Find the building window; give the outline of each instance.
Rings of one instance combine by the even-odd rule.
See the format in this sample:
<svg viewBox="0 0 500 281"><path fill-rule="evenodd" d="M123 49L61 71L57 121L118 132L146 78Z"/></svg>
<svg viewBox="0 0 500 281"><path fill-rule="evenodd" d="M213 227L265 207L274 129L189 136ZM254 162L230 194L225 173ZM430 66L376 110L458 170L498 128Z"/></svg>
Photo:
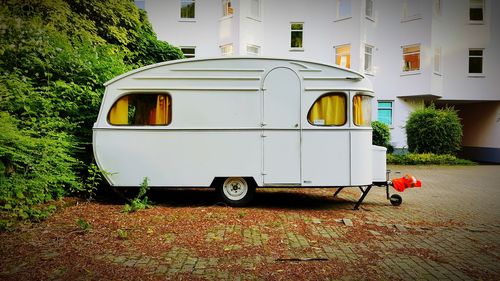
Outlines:
<svg viewBox="0 0 500 281"><path fill-rule="evenodd" d="M195 47L181 47L181 50L184 55L185 58L195 58Z"/></svg>
<svg viewBox="0 0 500 281"><path fill-rule="evenodd" d="M114 103L108 115L108 122L112 125L128 125L133 126L156 125L168 125L171 121L171 100L169 95L163 94L131 94L122 97Z"/></svg>
<svg viewBox="0 0 500 281"><path fill-rule="evenodd" d="M145 10L145 0L135 0L134 2L136 6L140 9Z"/></svg>
<svg viewBox="0 0 500 281"><path fill-rule="evenodd" d="M220 47L222 56L229 56L233 54L233 45L231 44L228 44L224 45Z"/></svg>
<svg viewBox="0 0 500 281"><path fill-rule="evenodd" d="M260 18L261 8L261 1L259 0L251 0L251 17L256 18Z"/></svg>
<svg viewBox="0 0 500 281"><path fill-rule="evenodd" d="M374 47L369 45L365 45L364 62L364 69L365 73L373 73L373 51Z"/></svg>
<svg viewBox="0 0 500 281"><path fill-rule="evenodd" d="M192 19L196 18L195 17L195 0L180 0L181 8L180 10L181 18Z"/></svg>
<svg viewBox="0 0 500 281"><path fill-rule="evenodd" d="M415 71L420 70L420 44L416 44L418 45L414 45L404 46L402 47L403 51L403 70L404 72L411 71Z"/></svg>
<svg viewBox="0 0 500 281"><path fill-rule="evenodd" d="M342 19L351 17L351 0L337 0L337 19Z"/></svg>
<svg viewBox="0 0 500 281"><path fill-rule="evenodd" d="M351 48L349 44L348 45L344 45L338 46L335 48L336 56L336 64L342 67L346 68L350 68L350 50Z"/></svg>
<svg viewBox="0 0 500 281"><path fill-rule="evenodd" d="M437 16L441 16L441 7L442 5L441 0L434 0L434 14Z"/></svg>
<svg viewBox="0 0 500 281"><path fill-rule="evenodd" d="M308 121L311 125L320 126L341 126L345 124L347 119L346 96L344 93L327 93L316 100L310 109L308 115Z"/></svg>
<svg viewBox="0 0 500 281"><path fill-rule="evenodd" d="M441 49L440 47L436 47L434 51L434 72L440 74L441 72Z"/></svg>
<svg viewBox="0 0 500 281"><path fill-rule="evenodd" d="M365 3L365 16L370 19L373 19L373 0L366 0Z"/></svg>
<svg viewBox="0 0 500 281"><path fill-rule="evenodd" d="M484 19L484 0L469 0L469 21L477 23L482 23Z"/></svg>
<svg viewBox="0 0 500 281"><path fill-rule="evenodd" d="M231 0L222 0L223 17L224 16L228 16L233 15L233 9L232 5Z"/></svg>
<svg viewBox="0 0 500 281"><path fill-rule="evenodd" d="M421 0L404 0L403 7L403 21L409 21L422 18L421 17L421 11L420 7L421 3Z"/></svg>
<svg viewBox="0 0 500 281"><path fill-rule="evenodd" d="M378 101L377 120L390 126L394 125L393 124L393 102L391 101Z"/></svg>
<svg viewBox="0 0 500 281"><path fill-rule="evenodd" d="M259 55L260 53L260 46L252 45L247 45L247 49L246 47L247 53L249 55Z"/></svg>
<svg viewBox="0 0 500 281"><path fill-rule="evenodd" d="M303 23L291 23L291 48L303 48Z"/></svg>
<svg viewBox="0 0 500 281"><path fill-rule="evenodd" d="M483 72L483 49L469 49L469 73L472 74L482 74Z"/></svg>

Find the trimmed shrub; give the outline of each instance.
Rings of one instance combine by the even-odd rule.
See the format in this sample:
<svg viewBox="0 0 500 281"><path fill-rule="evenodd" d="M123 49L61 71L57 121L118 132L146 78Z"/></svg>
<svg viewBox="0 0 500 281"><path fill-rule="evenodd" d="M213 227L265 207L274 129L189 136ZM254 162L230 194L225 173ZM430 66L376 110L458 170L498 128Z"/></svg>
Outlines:
<svg viewBox="0 0 500 281"><path fill-rule="evenodd" d="M457 158L456 156L447 154L438 155L431 153L424 153L420 154L412 153L399 155L389 154L387 156L387 164L414 165L475 165L476 163L468 160Z"/></svg>
<svg viewBox="0 0 500 281"><path fill-rule="evenodd" d="M455 154L460 149L462 134L462 127L456 111L452 108L436 109L433 104L429 107L419 109L411 113L406 125L406 131L408 147L409 151L413 153Z"/></svg>
<svg viewBox="0 0 500 281"><path fill-rule="evenodd" d="M373 130L372 137L372 142L374 145L383 146L388 148L390 145L390 129L388 125L382 122L378 121L374 121L370 124Z"/></svg>

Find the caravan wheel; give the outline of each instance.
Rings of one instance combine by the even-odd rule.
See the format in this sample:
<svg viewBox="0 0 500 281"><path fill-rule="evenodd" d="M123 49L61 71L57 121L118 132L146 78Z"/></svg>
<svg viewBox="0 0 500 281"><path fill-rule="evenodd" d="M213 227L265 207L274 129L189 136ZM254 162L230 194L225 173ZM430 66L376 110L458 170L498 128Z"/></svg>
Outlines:
<svg viewBox="0 0 500 281"><path fill-rule="evenodd" d="M231 206L243 206L248 204L252 199L254 195L255 191L255 186L247 179L239 177L231 177L225 179L222 184L218 186L218 193L227 204Z"/></svg>

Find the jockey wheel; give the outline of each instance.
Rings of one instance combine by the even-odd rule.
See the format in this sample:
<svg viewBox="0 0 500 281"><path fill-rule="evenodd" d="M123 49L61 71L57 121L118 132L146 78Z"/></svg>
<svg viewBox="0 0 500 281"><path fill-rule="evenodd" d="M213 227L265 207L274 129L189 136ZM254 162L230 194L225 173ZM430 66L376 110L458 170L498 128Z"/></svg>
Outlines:
<svg viewBox="0 0 500 281"><path fill-rule="evenodd" d="M393 206L397 206L401 205L402 201L402 197L401 196L397 194L394 194L390 196L390 202Z"/></svg>

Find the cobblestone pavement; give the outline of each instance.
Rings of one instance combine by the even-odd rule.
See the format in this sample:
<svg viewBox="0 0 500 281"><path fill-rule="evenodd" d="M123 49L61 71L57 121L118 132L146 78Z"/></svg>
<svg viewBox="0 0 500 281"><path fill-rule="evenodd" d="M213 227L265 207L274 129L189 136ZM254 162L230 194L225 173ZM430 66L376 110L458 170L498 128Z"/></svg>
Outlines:
<svg viewBox="0 0 500 281"><path fill-rule="evenodd" d="M448 167L430 167L392 166L393 178L410 173L423 181L422 189L409 189L402 193L403 204L395 208L385 199L385 189L375 187L357 212L351 209L360 193L355 188L342 191L336 199L331 198L335 189L324 189L307 191L282 189L259 190L253 207L236 209L209 205L213 198L183 199L186 194L193 195L197 192L168 191L162 195L171 199L160 202L151 212L152 217L161 214L173 221L185 221L187 231L175 231L169 232L169 228L151 228L151 233L161 233L161 240L151 239L151 243L161 244L160 249L141 252L134 250L133 239L119 252L102 247L97 255L87 256L89 260L111 266L123 267L144 273L145 279L222 280L396 280L500 280L500 166ZM29 261L23 266L0 267L0 279L15 279L16 274L29 269ZM67 278L60 266L47 270L47 279L62 280ZM175 217L176 210L190 208L188 217ZM209 227L196 229L196 222L215 220ZM80 280L97 279L95 271L92 275L81 273ZM190 234L195 244L182 242ZM145 224L154 226L154 217ZM202 197L212 193L198 191Z"/></svg>

